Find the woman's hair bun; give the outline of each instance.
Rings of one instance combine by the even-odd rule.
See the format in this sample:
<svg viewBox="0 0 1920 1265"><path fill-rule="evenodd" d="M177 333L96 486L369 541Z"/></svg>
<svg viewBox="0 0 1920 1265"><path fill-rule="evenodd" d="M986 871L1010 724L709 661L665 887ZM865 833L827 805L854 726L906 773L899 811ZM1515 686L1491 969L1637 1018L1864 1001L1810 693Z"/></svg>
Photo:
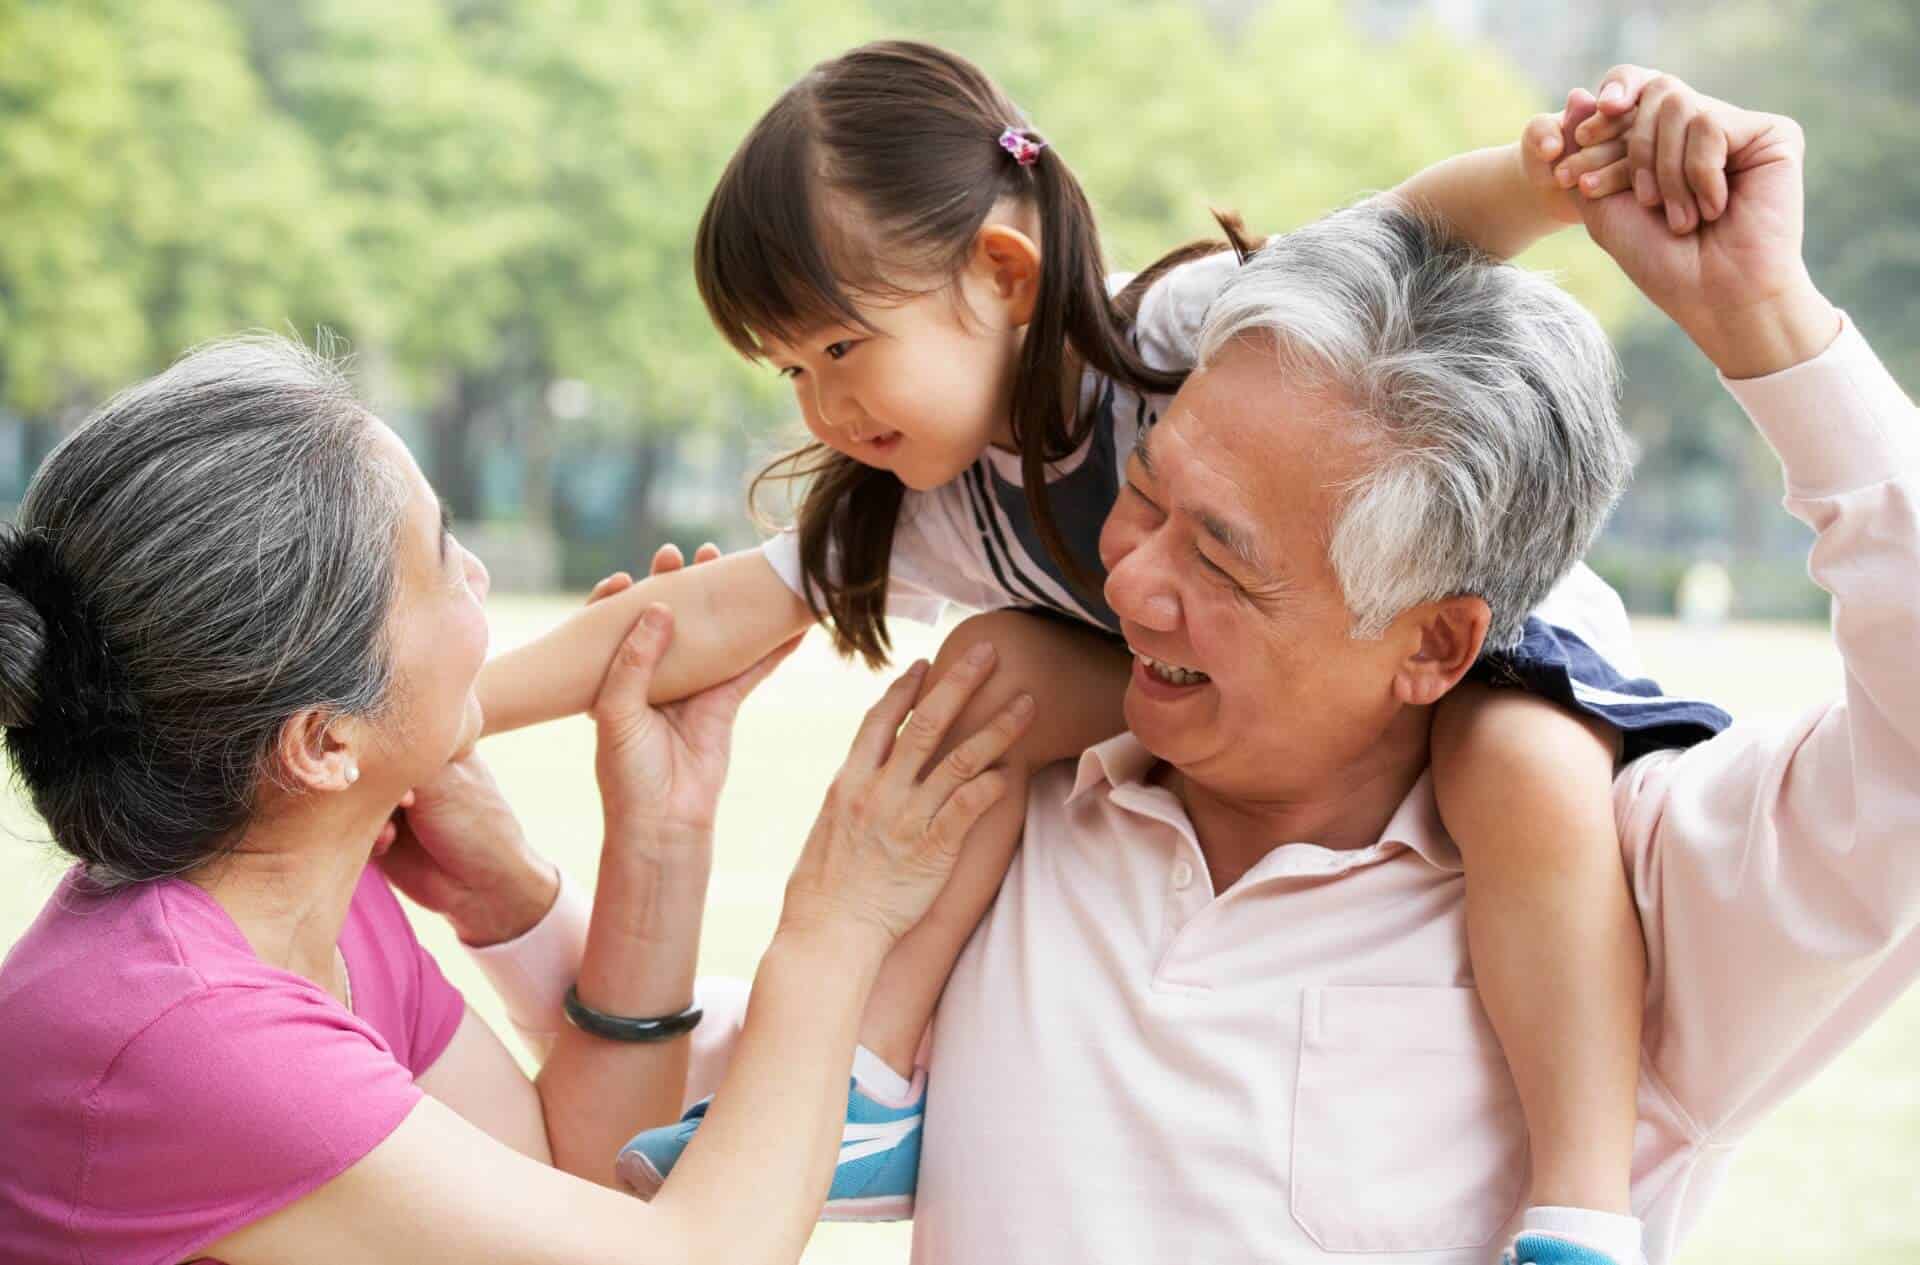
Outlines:
<svg viewBox="0 0 1920 1265"><path fill-rule="evenodd" d="M16 564L25 561L29 570L37 570L31 560L20 555L34 551L27 534L12 527L0 528L0 727L17 728L32 725L42 697L42 674L47 651L48 625L31 596L14 585ZM27 577L27 588L33 588L33 577Z"/></svg>

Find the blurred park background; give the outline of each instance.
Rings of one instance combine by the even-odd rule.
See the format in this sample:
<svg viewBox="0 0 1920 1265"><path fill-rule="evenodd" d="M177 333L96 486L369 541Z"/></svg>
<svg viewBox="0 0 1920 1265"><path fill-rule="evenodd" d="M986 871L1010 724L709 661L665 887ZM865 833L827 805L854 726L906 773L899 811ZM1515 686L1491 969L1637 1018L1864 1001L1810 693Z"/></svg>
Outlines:
<svg viewBox="0 0 1920 1265"><path fill-rule="evenodd" d="M1708 92L1799 118L1809 134L1808 256L1816 280L1852 314L1911 390L1920 383L1920 87L1920 3L1728 0L1709 6L1613 0L1567 5L1504 0L216 0L0 0L0 503L17 500L38 460L99 401L204 339L248 328L337 333L352 350L365 395L407 438L497 580L499 638L515 642L561 614L562 593L643 558L660 539L751 544L744 476L798 430L788 395L770 370L741 364L710 330L690 277L690 237L708 189L749 124L807 65L871 37L911 34L962 49L1003 82L1079 175L1101 216L1111 265L1131 269L1209 228L1208 206L1238 207L1256 229L1282 231L1458 150L1513 140L1527 116L1629 59L1680 73ZM1805 533L1778 511L1778 468L1691 349L1577 234L1564 234L1524 260L1556 271L1612 331L1628 371L1625 413L1642 449L1638 476L1593 561L1629 599L1655 670L1749 719L1774 719L1834 689L1839 675L1818 623L1826 604L1805 578ZM1764 1131L1684 1259L1787 1263L1846 1253L1870 1265L1920 1260L1911 1175L1920 1155L1920 1013L1911 1001ZM770 928L788 863L875 680L810 645L744 720L705 955L709 968L749 974ZM582 882L591 881L598 823L584 728L500 739L494 761L534 832ZM49 890L58 865L31 845L0 850L0 947L11 943ZM1735 623L1712 631L1661 620L1703 561L1725 577ZM898 1229L825 1230L809 1260L866 1264L905 1259ZM424 930L482 1009L499 1013L437 926ZM18 836L38 837L16 807L6 819Z"/></svg>

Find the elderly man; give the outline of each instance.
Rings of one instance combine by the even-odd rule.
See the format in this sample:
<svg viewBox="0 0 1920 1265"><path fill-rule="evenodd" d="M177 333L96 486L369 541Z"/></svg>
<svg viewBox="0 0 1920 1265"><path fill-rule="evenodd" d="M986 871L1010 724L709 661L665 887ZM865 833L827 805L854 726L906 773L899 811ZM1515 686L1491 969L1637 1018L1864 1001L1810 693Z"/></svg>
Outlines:
<svg viewBox="0 0 1920 1265"><path fill-rule="evenodd" d="M1491 629L1510 629L1570 561L1527 517L1531 495L1407 498L1410 487L1485 488L1485 468L1519 469L1546 499L1577 495L1591 452L1563 366L1541 360L1520 376L1569 415L1546 430L1484 423L1502 412L1445 364L1467 356L1520 365L1548 344L1526 332L1528 291L1492 265L1452 262L1407 218L1369 211L1309 226L1252 259L1209 312L1200 371L1132 460L1128 491L1105 528L1106 594L1137 654L1207 672L1211 685L1177 689L1138 669L1125 702L1130 731L1035 783L1023 853L948 985L939 1018L917 1210L916 1259L939 1261L1489 1260L1523 1193L1527 1158L1516 1096L1470 983L1461 877L1426 780L1429 706L1464 676ZM1849 692L1781 734L1734 730L1688 751L1647 755L1618 775L1616 814L1649 952L1649 978L1633 1193L1651 1261L1668 1260L1745 1133L1897 996L1920 968L1920 685L1909 665L1920 626L1920 419L1863 341L1814 290L1800 261L1801 139L1790 121L1710 104L1729 141L1730 208L1695 236L1678 237L1629 195L1590 208L1591 234L1707 354L1785 464L1790 508L1818 531L1813 574L1832 594ZM1207 535L1240 539L1250 595L1225 595L1186 561ZM1396 429L1403 390L1441 424ZM1461 326L1461 294L1489 306L1479 330Z"/></svg>
<svg viewBox="0 0 1920 1265"><path fill-rule="evenodd" d="M1576 415L1606 372L1529 322L1555 319L1536 282L1452 251L1410 216L1363 209L1289 235L1249 262L1208 314L1203 365L1130 463L1128 491L1106 527L1107 596L1137 654L1206 672L1207 683L1177 687L1137 668L1125 703L1131 731L1034 780L1022 853L949 983L936 1025L914 1253L927 1262L1490 1261L1517 1213L1528 1166L1518 1097L1471 984L1458 856L1439 823L1427 774L1429 710L1574 561L1572 536L1540 529L1555 498L1610 495ZM1731 731L1690 750L1643 756L1618 774L1614 804L1650 959L1633 1197L1655 1265L1669 1259L1746 1132L1884 1009L1920 968L1920 683L1908 666L1920 628L1920 419L1868 348L1810 283L1800 257L1801 141L1792 122L1707 101L1701 107L1726 141L1732 205L1695 235L1679 236L1628 195L1587 207L1590 233L1711 359L1786 466L1790 509L1817 529L1813 576L1832 593L1848 693L1782 732ZM524 1024L548 1022L579 953L564 904L492 962ZM1204 536L1243 554L1245 592L1225 593L1186 562ZM1484 356L1510 373L1430 375L1442 352ZM1525 471L1521 488L1487 500L1457 493L1504 469ZM1395 391L1420 391L1422 429L1396 426ZM1548 408L1510 409L1487 391L1515 392ZM1553 1228L1577 1239L1597 1225L1574 1218ZM1375 372L1389 347L1400 373Z"/></svg>

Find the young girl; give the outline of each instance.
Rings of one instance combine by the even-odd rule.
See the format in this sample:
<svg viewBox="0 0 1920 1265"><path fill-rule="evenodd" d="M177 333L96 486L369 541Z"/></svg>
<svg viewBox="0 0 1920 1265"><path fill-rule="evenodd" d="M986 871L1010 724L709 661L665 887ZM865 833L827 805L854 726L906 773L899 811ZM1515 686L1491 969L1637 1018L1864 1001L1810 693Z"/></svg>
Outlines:
<svg viewBox="0 0 1920 1265"><path fill-rule="evenodd" d="M490 733L587 709L626 630L648 602L674 606L680 632L655 681L656 698L675 698L732 675L817 620L843 652L885 662L889 613L931 620L948 600L986 611L1017 606L1059 617L994 625L1000 667L981 710L1024 688L1041 706L1012 764L1022 772L1118 733L1130 659L1099 589L1098 530L1118 494L1121 465L1193 366L1193 341L1208 303L1238 260L1223 243L1182 248L1118 289L1105 272L1090 207L1066 164L991 81L959 56L913 43L861 47L810 72L762 117L728 165L698 229L697 278L714 321L736 349L790 378L813 442L769 473L808 479L796 527L756 550L644 581L487 667L479 686ZM1520 691L1463 685L1436 709L1432 764L1441 811L1467 865L1469 938L1477 985L1513 1070L1533 1144L1531 1202L1626 1214L1644 964L1612 822L1610 782L1617 757L1705 736L1726 718L1699 705L1647 698L1618 713L1592 701L1624 680L1535 620L1521 649L1495 657L1502 679L1559 699L1567 710ZM858 1219L905 1215L917 1166L921 1078L907 1079L947 974L1005 872L1025 811L1016 795L978 826L938 907L891 956L867 1011L830 1215ZM1549 164L1568 144L1557 121L1529 129L1535 144L1469 153L1424 171L1395 192L1445 216L1481 249L1505 257L1577 215ZM622 1156L622 1173L644 1190L660 1180L699 1123L698 1106L682 1124L641 1136ZM1617 126L1565 160L1566 180L1618 163ZM1583 568L1557 598L1618 605ZM959 659L958 633L934 671Z"/></svg>

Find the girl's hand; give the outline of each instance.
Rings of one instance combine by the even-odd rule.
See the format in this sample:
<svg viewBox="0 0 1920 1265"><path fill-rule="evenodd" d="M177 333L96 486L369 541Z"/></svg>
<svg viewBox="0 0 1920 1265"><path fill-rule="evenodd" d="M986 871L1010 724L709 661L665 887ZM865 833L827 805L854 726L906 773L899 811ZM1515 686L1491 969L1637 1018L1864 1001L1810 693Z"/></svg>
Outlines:
<svg viewBox="0 0 1920 1265"><path fill-rule="evenodd" d="M1562 169L1586 169L1574 138L1575 129L1592 113L1592 98L1583 93L1570 93L1563 111L1537 114L1524 126L1517 150L1525 177L1549 218L1562 223L1578 223L1578 209L1569 193L1571 178L1564 182L1558 177Z"/></svg>
<svg viewBox="0 0 1920 1265"><path fill-rule="evenodd" d="M1626 176L1620 166L1627 153L1624 137L1632 119L1601 112L1594 96L1577 88L1569 93L1562 112L1535 115L1524 128L1519 149L1527 180L1540 197L1550 216L1564 223L1580 222L1580 210L1576 195L1595 198L1625 187Z"/></svg>
<svg viewBox="0 0 1920 1265"><path fill-rule="evenodd" d="M995 653L984 643L921 697L927 664L915 663L870 709L846 761L831 787L788 886L782 922L786 925L851 924L875 930L892 944L921 918L947 880L968 830L1008 790L1007 775L995 766L1031 723L1035 708L1030 694L1017 695L994 719L922 775L956 717L991 673Z"/></svg>
<svg viewBox="0 0 1920 1265"><path fill-rule="evenodd" d="M672 638L672 612L657 604L646 611L623 643L591 710L599 735L595 767L612 837L639 829L706 835L711 829L728 765L733 723L742 702L800 642L795 637L737 676L674 704L656 708L646 702L652 675ZM680 569L685 564L677 547L667 544L655 553L650 573L657 575ZM633 581L621 572L597 584L589 601L596 601L626 589ZM719 557L718 547L708 544L695 553L695 565Z"/></svg>
<svg viewBox="0 0 1920 1265"><path fill-rule="evenodd" d="M1630 188L1641 207L1661 209L1671 231L1682 236L1725 215L1729 198L1728 174L1729 148L1726 130L1708 107L1732 108L1698 93L1672 76L1630 64L1612 68L1602 83L1594 112L1575 131L1581 145L1605 142L1610 154L1614 137L1624 137L1618 155L1594 172L1589 197L1604 197Z"/></svg>

